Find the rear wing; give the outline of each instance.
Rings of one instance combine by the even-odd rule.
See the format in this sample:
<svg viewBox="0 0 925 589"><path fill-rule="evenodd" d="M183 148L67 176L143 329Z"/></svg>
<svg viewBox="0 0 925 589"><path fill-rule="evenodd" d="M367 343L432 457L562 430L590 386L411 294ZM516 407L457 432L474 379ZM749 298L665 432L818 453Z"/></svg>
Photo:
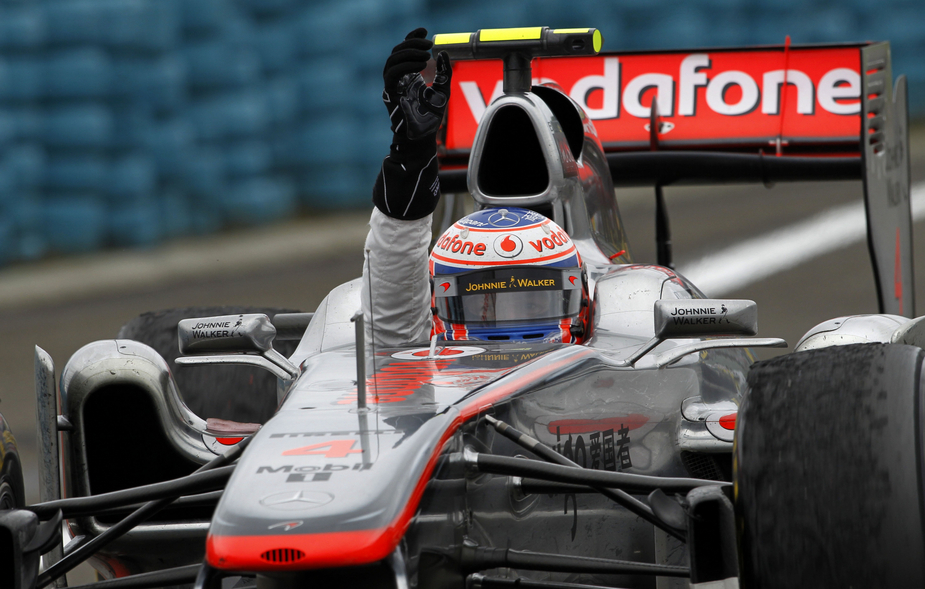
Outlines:
<svg viewBox="0 0 925 589"><path fill-rule="evenodd" d="M858 179L863 180L870 249L881 312L914 317L912 242L906 82L902 75L892 84L889 43L790 46L789 42L780 46L682 51L606 53L592 56L534 58L532 65L533 82L555 85L585 109L605 150L615 186L741 183ZM441 136L441 181L444 192L466 192L465 166L480 117L489 103L503 93L501 60L455 61L446 125Z"/></svg>

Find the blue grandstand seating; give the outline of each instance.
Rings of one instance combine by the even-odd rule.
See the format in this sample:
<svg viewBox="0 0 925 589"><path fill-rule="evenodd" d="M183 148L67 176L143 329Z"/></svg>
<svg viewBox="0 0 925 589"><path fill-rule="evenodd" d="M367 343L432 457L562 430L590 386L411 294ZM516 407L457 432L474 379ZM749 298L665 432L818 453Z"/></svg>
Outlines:
<svg viewBox="0 0 925 589"><path fill-rule="evenodd" d="M85 251L108 245L147 245L165 237L214 231L230 223L269 222L300 210L369 206L371 185L391 137L380 100L382 60L408 30L425 25L433 33L540 24L564 27L597 26L604 32L606 50L782 43L787 34L797 43L890 39L894 73L909 75L911 113L925 118L925 3L921 0L847 1L798 0L639 0L566 2L547 0L500 3L495 0L259 0L0 0L0 262L33 258L48 252Z"/></svg>

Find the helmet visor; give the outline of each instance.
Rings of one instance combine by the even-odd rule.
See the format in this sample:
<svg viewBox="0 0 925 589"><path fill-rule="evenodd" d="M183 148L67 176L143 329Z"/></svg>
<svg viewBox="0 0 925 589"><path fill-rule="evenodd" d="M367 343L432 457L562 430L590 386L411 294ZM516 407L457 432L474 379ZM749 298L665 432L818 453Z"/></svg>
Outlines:
<svg viewBox="0 0 925 589"><path fill-rule="evenodd" d="M532 266L521 267L494 268L449 276L435 276L435 287L437 316L447 322L477 326L490 326L499 322L551 320L578 315L581 307L582 290L580 269L544 268Z"/></svg>

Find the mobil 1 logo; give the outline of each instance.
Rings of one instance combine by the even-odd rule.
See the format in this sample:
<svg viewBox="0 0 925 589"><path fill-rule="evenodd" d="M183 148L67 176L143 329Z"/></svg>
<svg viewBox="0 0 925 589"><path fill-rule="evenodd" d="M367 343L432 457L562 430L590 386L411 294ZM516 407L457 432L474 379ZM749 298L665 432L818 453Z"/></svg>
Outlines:
<svg viewBox="0 0 925 589"><path fill-rule="evenodd" d="M285 483L324 482L329 481L334 473L349 471L362 471L372 469L373 463L356 462L352 464L340 464L330 463L322 465L295 465L291 464L281 465L264 465L257 468L256 475L273 475L286 474Z"/></svg>

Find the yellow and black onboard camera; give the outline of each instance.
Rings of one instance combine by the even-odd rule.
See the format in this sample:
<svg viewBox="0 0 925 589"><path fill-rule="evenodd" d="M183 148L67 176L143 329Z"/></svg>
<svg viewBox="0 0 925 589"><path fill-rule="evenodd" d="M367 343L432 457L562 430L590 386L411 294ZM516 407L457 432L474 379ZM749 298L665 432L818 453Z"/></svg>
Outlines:
<svg viewBox="0 0 925 589"><path fill-rule="evenodd" d="M595 55L600 51L603 41L600 31L594 28L551 29L547 27L526 27L505 29L482 29L472 33L435 34L433 51L435 56L445 50L452 60L491 59L504 59L504 78L503 87L505 93L530 91L532 80L530 61L534 57L546 57L588 55Z"/></svg>

